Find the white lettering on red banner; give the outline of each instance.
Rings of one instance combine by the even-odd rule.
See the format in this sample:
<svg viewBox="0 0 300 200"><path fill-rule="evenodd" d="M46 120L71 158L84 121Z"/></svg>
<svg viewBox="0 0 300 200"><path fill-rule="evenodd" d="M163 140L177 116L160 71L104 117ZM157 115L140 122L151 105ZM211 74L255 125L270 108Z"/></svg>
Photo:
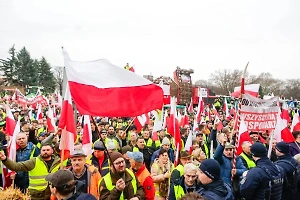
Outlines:
<svg viewBox="0 0 300 200"><path fill-rule="evenodd" d="M265 99L260 99L252 96L248 94L244 94L241 103L241 108L240 112L242 116L249 131L275 130L275 128L277 117L278 109L279 111L278 102L279 101L278 97L274 97L267 100Z"/></svg>

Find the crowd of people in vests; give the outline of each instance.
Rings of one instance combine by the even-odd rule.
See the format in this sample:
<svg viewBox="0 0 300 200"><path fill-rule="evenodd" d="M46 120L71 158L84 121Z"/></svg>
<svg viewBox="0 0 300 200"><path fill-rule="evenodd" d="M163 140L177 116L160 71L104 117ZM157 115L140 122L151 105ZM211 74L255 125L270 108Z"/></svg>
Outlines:
<svg viewBox="0 0 300 200"><path fill-rule="evenodd" d="M210 117L202 116L205 120L198 124L197 131L193 131L193 118L190 118L190 123L180 127L182 149L176 149L173 138L165 128L153 132L153 121L145 125L139 132L133 122L133 118L119 118L96 117L91 122L93 154L88 156L82 148L83 118L78 112L76 129L77 137L74 152L61 163L59 142L62 129L54 133L48 131L47 118L37 120L35 114L38 110L33 110L30 119L28 107L20 106L13 101L10 106L16 121L20 118L20 131L16 136L17 149L15 161L9 159L6 146L10 139L6 133L6 111L4 103L0 108L1 127L0 138L0 145L1 174L6 169L13 171L6 176L2 176L1 184L8 183L10 178L11 183L25 193L29 191L32 200L45 199L61 200L82 199L90 199L111 200L116 199L139 200L170 200L187 199L230 200L234 199L259 200L269 199L276 200L295 200L300 198L300 131L292 131L295 140L292 144L274 140L269 144L270 136L268 131L254 132L249 132L252 142L247 141L242 144L242 152L236 159L234 154L236 135L236 131L233 126L234 122L233 116L226 117L221 105L216 106L224 129L218 130L218 125L214 123L214 113L209 113ZM184 149L189 134L193 134L192 147L189 151ZM272 149L271 156L266 155L270 144ZM56 113L59 117L59 107ZM154 139L153 134L159 136Z"/></svg>

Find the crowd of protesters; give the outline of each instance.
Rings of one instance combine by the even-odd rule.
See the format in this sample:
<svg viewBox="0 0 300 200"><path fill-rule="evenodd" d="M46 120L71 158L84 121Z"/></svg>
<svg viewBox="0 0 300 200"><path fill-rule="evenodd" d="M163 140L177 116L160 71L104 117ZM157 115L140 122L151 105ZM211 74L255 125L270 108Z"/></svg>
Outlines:
<svg viewBox="0 0 300 200"><path fill-rule="evenodd" d="M224 127L220 131L214 121L214 112L208 109L209 114L202 116L205 120L197 125L197 132L193 126L193 117L190 118L190 123L180 128L182 145L182 149L176 149L173 137L168 133L166 128L153 132L153 120L139 131L133 123L133 118L118 118L96 117L91 121L93 151L92 155L87 155L82 148L83 132L83 117L77 112L76 132L77 136L74 152L61 163L59 144L61 129L54 133L48 131L45 109L43 119L37 119L37 110L19 105L15 101L9 104L15 120L20 119L20 131L16 137L17 149L15 162L8 158L7 145L11 139L6 133L6 114L5 104L0 106L0 139L1 145L0 158L2 162L2 174L6 168L12 171L6 179L2 176L2 183L8 183L10 178L12 184L24 192L28 191L32 199L102 199L154 200L197 199L250 199L294 200L300 198L300 131L292 131L295 140L292 144L274 140L269 144L270 136L268 131L254 132L249 132L252 142L244 142L242 146L243 152L235 159L234 154L237 129L234 131L234 116L225 117L221 102L216 101L215 106ZM184 150L189 134L193 134L192 150ZM267 154L269 145L273 145L270 159ZM297 109L291 107L290 112L292 118ZM55 113L58 124L59 118L59 107ZM159 136L155 139L153 135ZM175 160L178 154L179 159ZM289 129L291 124L287 124Z"/></svg>

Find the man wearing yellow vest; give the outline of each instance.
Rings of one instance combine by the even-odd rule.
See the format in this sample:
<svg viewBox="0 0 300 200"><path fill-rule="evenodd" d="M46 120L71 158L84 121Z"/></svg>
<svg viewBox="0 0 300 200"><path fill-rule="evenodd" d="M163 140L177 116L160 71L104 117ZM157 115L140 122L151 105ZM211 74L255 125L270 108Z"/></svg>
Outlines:
<svg viewBox="0 0 300 200"><path fill-rule="evenodd" d="M197 180L198 176L197 174L198 170L197 166L192 163L189 163L184 166L184 175L182 176L171 185L170 190L169 196L168 200L177 200L179 199L186 194L189 193L198 191L200 188L200 184Z"/></svg>
<svg viewBox="0 0 300 200"><path fill-rule="evenodd" d="M143 186L145 195L145 200L153 200L155 195L155 192L154 183L150 173L147 169L144 163L144 158L142 153L140 152L126 152L127 155L130 159L131 170L135 173L140 184Z"/></svg>
<svg viewBox="0 0 300 200"><path fill-rule="evenodd" d="M252 145L252 143L248 141L244 141L242 144L242 148L243 152L240 155L240 157L245 167L249 169L248 170L252 168L256 167L255 161L253 159L251 154L250 149Z"/></svg>
<svg viewBox="0 0 300 200"><path fill-rule="evenodd" d="M181 151L180 154L180 161L179 165L176 166L173 170L171 174L171 183L173 183L178 179L184 174L184 167L187 163L191 163L192 161L192 155L187 151Z"/></svg>
<svg viewBox="0 0 300 200"><path fill-rule="evenodd" d="M9 169L15 171L29 171L29 185L28 189L32 200L40 200L49 199L51 194L48 183L45 178L48 174L54 172L58 170L60 166L60 158L57 156L53 156L53 151L52 147L48 144L43 144L41 148L41 154L37 157L32 158L27 161L17 163L7 158L3 152L0 152L0 158L5 166Z"/></svg>
<svg viewBox="0 0 300 200"><path fill-rule="evenodd" d="M141 186L134 173L130 170L126 168L125 164L125 160L120 152L111 152L110 155L111 161L110 172L102 178L99 184L100 198L98 199L103 200L113 199L126 200L124 199L131 200L143 200L145 195L144 193L143 186Z"/></svg>

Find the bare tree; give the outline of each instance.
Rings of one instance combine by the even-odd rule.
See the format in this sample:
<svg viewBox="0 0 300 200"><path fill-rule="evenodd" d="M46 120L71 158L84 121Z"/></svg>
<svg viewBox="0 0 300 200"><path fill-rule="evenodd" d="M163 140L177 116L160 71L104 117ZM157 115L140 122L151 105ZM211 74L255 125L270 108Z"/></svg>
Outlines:
<svg viewBox="0 0 300 200"><path fill-rule="evenodd" d="M287 98L300 99L300 79L288 79L290 80L286 80L285 85L285 89L283 91L283 95Z"/></svg>
<svg viewBox="0 0 300 200"><path fill-rule="evenodd" d="M56 79L56 82L58 86L60 94L62 94L63 88L63 78L64 68L62 67L55 67L55 70L54 75Z"/></svg>
<svg viewBox="0 0 300 200"><path fill-rule="evenodd" d="M281 88L282 84L283 86L283 81L278 79L275 79L272 74L268 72L266 74L265 72L258 75L259 76L251 75L248 79L248 83L251 84L260 84L261 90L263 95L270 94L274 93L275 95L279 95Z"/></svg>
<svg viewBox="0 0 300 200"><path fill-rule="evenodd" d="M222 70L218 70L211 74L209 81L212 85L212 89L217 93L215 94L227 95L231 92L233 92L234 88L240 85L240 82L242 74L243 73L242 70L236 70L238 69L232 70L228 69L224 69Z"/></svg>

